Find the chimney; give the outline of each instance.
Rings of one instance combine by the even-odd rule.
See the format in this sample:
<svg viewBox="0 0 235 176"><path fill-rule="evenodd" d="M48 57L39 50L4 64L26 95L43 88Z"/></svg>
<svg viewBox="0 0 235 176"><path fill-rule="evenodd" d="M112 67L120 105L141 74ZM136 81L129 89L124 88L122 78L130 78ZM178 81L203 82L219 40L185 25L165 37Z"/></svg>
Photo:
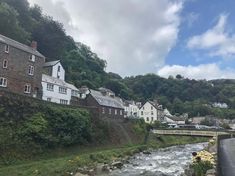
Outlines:
<svg viewBox="0 0 235 176"><path fill-rule="evenodd" d="M31 43L31 47L36 50L37 50L37 42L36 41L32 41Z"/></svg>

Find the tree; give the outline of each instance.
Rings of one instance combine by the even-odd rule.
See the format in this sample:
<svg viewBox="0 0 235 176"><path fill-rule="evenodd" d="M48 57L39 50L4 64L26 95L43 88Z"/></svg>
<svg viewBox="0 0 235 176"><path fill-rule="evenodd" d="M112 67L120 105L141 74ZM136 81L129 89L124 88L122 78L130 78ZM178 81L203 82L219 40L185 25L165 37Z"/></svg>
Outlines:
<svg viewBox="0 0 235 176"><path fill-rule="evenodd" d="M14 39L23 43L28 43L30 39L30 34L23 29L19 24L18 15L19 15L16 10L5 3L0 3L0 22L1 20L0 27L0 33L4 35Z"/></svg>

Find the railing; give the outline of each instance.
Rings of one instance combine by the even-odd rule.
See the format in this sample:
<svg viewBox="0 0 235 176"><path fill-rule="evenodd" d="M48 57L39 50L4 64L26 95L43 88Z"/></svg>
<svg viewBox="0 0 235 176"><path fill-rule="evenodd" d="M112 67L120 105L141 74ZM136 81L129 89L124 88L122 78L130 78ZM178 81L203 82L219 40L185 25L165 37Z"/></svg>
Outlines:
<svg viewBox="0 0 235 176"><path fill-rule="evenodd" d="M183 131L183 129L177 130L162 130L158 129L160 130L152 130L153 133L161 135L178 135L195 136L206 136L211 137L225 134L229 134L227 132L221 131L217 131L201 130L188 130L184 129Z"/></svg>

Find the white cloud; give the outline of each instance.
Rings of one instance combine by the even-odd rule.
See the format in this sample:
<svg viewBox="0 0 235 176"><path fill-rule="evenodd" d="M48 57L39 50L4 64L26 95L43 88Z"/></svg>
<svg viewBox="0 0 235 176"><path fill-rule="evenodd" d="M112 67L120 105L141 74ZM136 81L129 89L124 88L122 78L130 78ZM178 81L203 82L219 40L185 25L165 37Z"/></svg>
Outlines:
<svg viewBox="0 0 235 176"><path fill-rule="evenodd" d="M122 75L129 75L146 73L151 72L155 72L156 68L163 65L166 57L169 52L174 46L177 40L180 22L180 18L179 15L183 6L183 0L150 0L146 1L140 0L117 0L119 1L101 0L97 1L91 0L67 0L62 2L62 0L37 0L28 0L31 4L36 3L43 7L46 13L53 16L56 19L64 23L67 32L77 40L85 43L90 46L98 55L107 60L108 64L107 70L119 73Z"/></svg>
<svg viewBox="0 0 235 176"><path fill-rule="evenodd" d="M188 65L189 66L173 65L171 66L167 65L163 67L160 69L159 70L157 74L160 76L167 78L171 75L175 77L178 73L186 78L193 79L205 79L209 80L214 79L234 79L235 77L235 70L233 69L228 68L224 69L221 69L218 64L214 63L210 64L204 64L196 66Z"/></svg>
<svg viewBox="0 0 235 176"><path fill-rule="evenodd" d="M208 30L204 33L200 35L194 36L190 38L187 44L188 48L193 49L208 50L210 56L221 56L224 58L234 57L235 55L235 34L231 34L225 30L227 19L227 15L222 14L219 19L217 23L213 28Z"/></svg>

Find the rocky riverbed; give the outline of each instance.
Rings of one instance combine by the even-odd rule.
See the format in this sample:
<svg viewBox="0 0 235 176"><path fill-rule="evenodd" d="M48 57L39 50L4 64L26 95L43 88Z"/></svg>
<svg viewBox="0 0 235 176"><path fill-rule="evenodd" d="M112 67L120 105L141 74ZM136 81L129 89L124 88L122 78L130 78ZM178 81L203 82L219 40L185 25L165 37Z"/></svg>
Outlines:
<svg viewBox="0 0 235 176"><path fill-rule="evenodd" d="M103 174L101 175L120 176L139 176L137 175L146 176L180 176L184 174L184 170L188 167L191 162L192 156L192 152L199 151L206 147L207 143L202 143L198 144L191 144L179 146L175 146L157 150L155 151L145 152L137 154L131 157L120 169L116 169L107 174Z"/></svg>

